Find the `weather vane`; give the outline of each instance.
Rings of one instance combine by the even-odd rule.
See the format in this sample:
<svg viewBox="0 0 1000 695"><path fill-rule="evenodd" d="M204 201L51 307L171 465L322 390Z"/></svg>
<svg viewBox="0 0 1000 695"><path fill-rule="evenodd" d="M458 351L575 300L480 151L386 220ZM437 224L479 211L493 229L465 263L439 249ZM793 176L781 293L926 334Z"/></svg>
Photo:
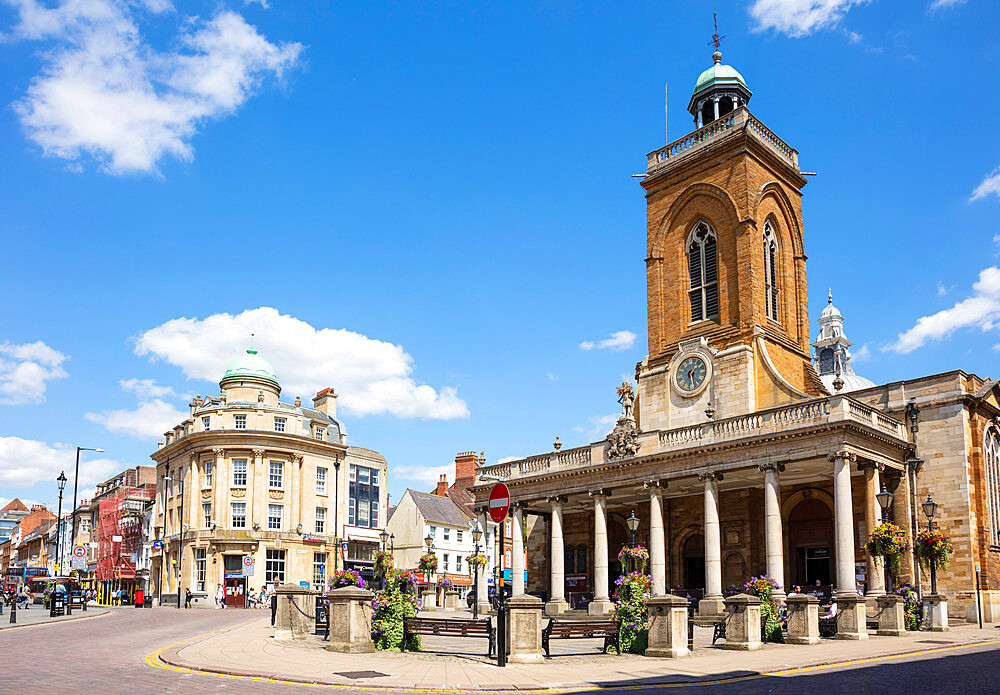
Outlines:
<svg viewBox="0 0 1000 695"><path fill-rule="evenodd" d="M727 37L725 35L721 36L718 34L717 19L717 13L713 11L713 15L714 33L710 42L710 45L714 45L716 51L719 51L720 46L722 38L723 39Z"/></svg>

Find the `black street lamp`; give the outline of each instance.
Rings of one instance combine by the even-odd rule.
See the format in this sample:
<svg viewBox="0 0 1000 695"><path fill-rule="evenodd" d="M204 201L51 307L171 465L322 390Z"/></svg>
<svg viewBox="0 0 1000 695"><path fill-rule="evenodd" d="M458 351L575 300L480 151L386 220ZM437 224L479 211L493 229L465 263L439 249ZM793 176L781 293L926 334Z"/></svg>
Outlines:
<svg viewBox="0 0 1000 695"><path fill-rule="evenodd" d="M62 570L62 546L61 541L62 519L61 512L63 493L66 484L68 480L62 471L57 479L59 493L58 502L57 529L57 538L55 558L55 563L58 569L57 573Z"/></svg>
<svg viewBox="0 0 1000 695"><path fill-rule="evenodd" d="M390 534L389 538L390 540L390 552L394 554L394 534Z"/></svg>
<svg viewBox="0 0 1000 695"><path fill-rule="evenodd" d="M881 483L881 491L875 495L881 510L881 522L886 524L889 520L889 510L891 506L894 495L888 491L884 482ZM891 572L889 568L888 563L883 560L886 586L886 592L891 593L894 586L893 584Z"/></svg>
<svg viewBox="0 0 1000 695"><path fill-rule="evenodd" d="M633 509L630 516L625 520L631 533L631 545L634 547L636 544L635 539L635 535L639 525L640 520L635 514Z"/></svg>
<svg viewBox="0 0 1000 695"><path fill-rule="evenodd" d="M929 493L926 501L921 504L924 513L928 521L928 529L933 531L933 520L939 505L933 501ZM930 564L931 574L931 594L936 596L936 563L932 557Z"/></svg>
<svg viewBox="0 0 1000 695"><path fill-rule="evenodd" d="M388 532L383 528L379 535L381 543L381 548L383 553L385 552L389 536ZM381 579L381 588L384 592L386 585L386 576L387 568L383 568Z"/></svg>
<svg viewBox="0 0 1000 695"><path fill-rule="evenodd" d="M479 568L478 557L480 549L479 542L483 533L476 522L471 532L474 543L474 585L475 599L473 605L474 619L478 620L478 605L481 598L478 594L478 578Z"/></svg>

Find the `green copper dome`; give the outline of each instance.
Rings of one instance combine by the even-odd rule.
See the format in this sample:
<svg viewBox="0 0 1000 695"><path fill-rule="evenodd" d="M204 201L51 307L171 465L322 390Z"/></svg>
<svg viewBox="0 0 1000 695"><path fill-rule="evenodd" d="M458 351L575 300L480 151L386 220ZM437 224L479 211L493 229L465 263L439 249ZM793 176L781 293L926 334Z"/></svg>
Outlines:
<svg viewBox="0 0 1000 695"><path fill-rule="evenodd" d="M714 64L700 75L696 83L693 93L695 95L702 91L714 86L739 86L744 89L748 89L744 79L740 73L732 67L721 63L721 53L716 52L713 56Z"/></svg>
<svg viewBox="0 0 1000 695"><path fill-rule="evenodd" d="M266 381L280 388L277 376L270 364L252 348L248 348L243 355L238 356L230 362L221 381L239 378L254 378Z"/></svg>

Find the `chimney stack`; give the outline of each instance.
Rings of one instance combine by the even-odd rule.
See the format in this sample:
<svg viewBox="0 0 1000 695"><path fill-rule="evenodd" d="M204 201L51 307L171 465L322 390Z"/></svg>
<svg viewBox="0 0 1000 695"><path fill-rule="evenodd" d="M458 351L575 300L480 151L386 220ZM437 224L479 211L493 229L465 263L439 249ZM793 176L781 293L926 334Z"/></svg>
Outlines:
<svg viewBox="0 0 1000 695"><path fill-rule="evenodd" d="M465 487L471 486L475 478L477 468L481 463L475 452L470 451L456 454L455 461L455 478L457 485L460 481L466 483Z"/></svg>
<svg viewBox="0 0 1000 695"><path fill-rule="evenodd" d="M337 395L334 391L334 387L329 387L318 392L313 399L313 408L330 417L336 418L336 401Z"/></svg>
<svg viewBox="0 0 1000 695"><path fill-rule="evenodd" d="M448 484L446 474L441 474L434 495L441 497L446 497L448 492Z"/></svg>

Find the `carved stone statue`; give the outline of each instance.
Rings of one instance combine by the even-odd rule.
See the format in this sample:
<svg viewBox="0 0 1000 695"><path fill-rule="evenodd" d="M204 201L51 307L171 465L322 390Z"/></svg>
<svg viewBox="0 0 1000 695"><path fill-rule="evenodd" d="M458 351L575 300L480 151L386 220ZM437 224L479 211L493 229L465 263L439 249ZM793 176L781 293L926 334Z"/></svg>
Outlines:
<svg viewBox="0 0 1000 695"><path fill-rule="evenodd" d="M612 460L635 456L639 450L638 431L634 421L629 417L621 417L615 427L606 439L607 443L606 454L608 459Z"/></svg>
<svg viewBox="0 0 1000 695"><path fill-rule="evenodd" d="M619 397L618 402L623 406L623 418L632 418L632 413L634 405L634 394L633 389L630 383L623 381L621 386L616 390Z"/></svg>

